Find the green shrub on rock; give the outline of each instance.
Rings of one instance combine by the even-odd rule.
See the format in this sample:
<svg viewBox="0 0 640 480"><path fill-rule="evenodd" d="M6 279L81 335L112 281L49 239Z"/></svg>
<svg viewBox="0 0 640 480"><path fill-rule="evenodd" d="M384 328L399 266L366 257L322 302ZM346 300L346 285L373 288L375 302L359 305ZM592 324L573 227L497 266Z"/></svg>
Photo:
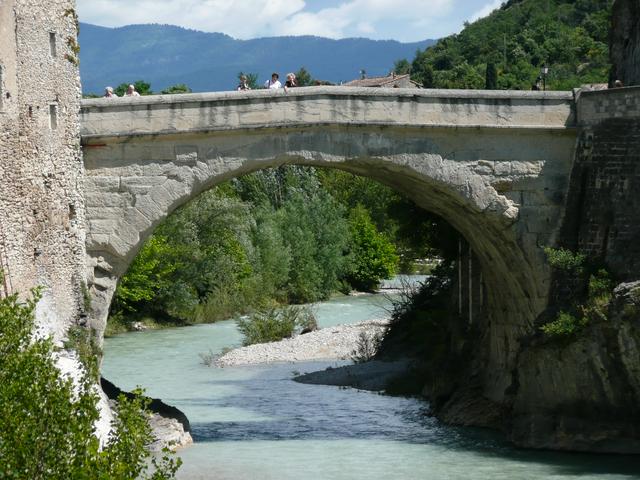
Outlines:
<svg viewBox="0 0 640 480"><path fill-rule="evenodd" d="M143 399L139 396L130 401L123 397L119 399L116 417L112 425L112 432L102 449L95 433L95 422L99 419L98 399L93 378L86 373L75 381L61 374L56 363L57 350L50 338L34 338L34 310L40 294L35 290L31 299L22 304L16 295L0 299L0 479L48 480L89 479L107 480L151 479L158 480L174 478L180 462L167 456L149 461L150 453L146 446L152 439Z"/></svg>
<svg viewBox="0 0 640 480"><path fill-rule="evenodd" d="M604 269L600 269L589 276L587 293L587 297L583 302L573 306L572 309L579 313L579 315L574 315L561 310L556 319L541 326L540 330L550 337L568 337L578 333L584 327L593 321L608 321L608 309L611 301L614 284L610 277L609 273ZM580 260L579 265L584 261ZM574 258L578 256L577 253Z"/></svg>
<svg viewBox="0 0 640 480"><path fill-rule="evenodd" d="M586 255L579 253L575 253L567 249L561 248L555 249L557 248L546 247L544 250L550 265L554 268L564 271L580 273L586 259Z"/></svg>
<svg viewBox="0 0 640 480"><path fill-rule="evenodd" d="M583 317L579 319L567 312L561 311L554 321L545 324L540 328L545 334L551 337L563 337L570 336L578 332L580 329L586 325L587 319Z"/></svg>

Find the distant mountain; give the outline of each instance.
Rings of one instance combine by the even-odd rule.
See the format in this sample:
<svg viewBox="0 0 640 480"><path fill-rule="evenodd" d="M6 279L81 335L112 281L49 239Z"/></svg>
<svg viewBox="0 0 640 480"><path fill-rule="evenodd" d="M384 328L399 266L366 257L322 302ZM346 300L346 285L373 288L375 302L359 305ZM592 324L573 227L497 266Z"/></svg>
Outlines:
<svg viewBox="0 0 640 480"><path fill-rule="evenodd" d="M133 25L117 28L108 28L87 24L80 24L80 69L84 93L102 93L105 86L141 80L151 83L152 91L159 91L169 86L181 83L187 84L194 92L202 91L233 90L237 84L237 73L257 73L260 84L268 79L273 71L279 72L282 80L287 72L296 71L303 66L316 78L337 83L357 78L362 68L371 76L388 74L395 61L402 58L413 58L417 50L433 44L433 40L411 43L402 43L395 41L378 41L361 38L337 40L311 36L293 37L273 37L249 40L237 40L220 33L208 33L167 25Z"/></svg>

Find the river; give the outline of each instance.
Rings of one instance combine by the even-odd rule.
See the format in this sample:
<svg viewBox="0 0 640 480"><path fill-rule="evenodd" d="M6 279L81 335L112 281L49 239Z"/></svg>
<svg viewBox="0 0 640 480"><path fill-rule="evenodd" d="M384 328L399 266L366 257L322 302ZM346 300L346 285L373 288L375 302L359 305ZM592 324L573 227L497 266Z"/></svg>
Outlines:
<svg viewBox="0 0 640 480"><path fill-rule="evenodd" d="M184 462L178 476L182 479L276 480L479 479L505 480L534 479L640 479L640 458L621 456L574 454L516 449L495 434L482 430L447 426L426 415L427 404L420 399L384 396L376 393L325 386L299 384L291 380L292 375L347 363L332 361L225 368L206 367L199 354L220 353L224 348L240 345L241 338L232 320L217 323L162 330L126 333L106 339L103 375L123 389L131 389L138 385L145 387L148 395L159 398L182 409L190 419L195 444L179 452ZM321 327L387 316L391 298L385 295L363 295L354 297L341 297L315 305L315 312Z"/></svg>

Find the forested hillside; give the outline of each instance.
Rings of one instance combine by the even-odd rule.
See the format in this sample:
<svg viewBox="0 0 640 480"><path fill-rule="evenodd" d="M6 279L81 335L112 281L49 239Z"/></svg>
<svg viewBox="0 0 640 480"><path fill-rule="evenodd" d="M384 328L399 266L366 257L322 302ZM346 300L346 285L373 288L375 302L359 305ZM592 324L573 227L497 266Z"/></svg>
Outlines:
<svg viewBox="0 0 640 480"><path fill-rule="evenodd" d="M554 90L567 90L588 83L607 82L610 67L608 57L608 37L612 0L509 0L489 16L467 25L460 33L439 40L433 47L419 51L412 61L402 60L396 63L397 71L411 71L412 78L428 88L450 88L531 89L540 75L542 66L547 65L546 88ZM538 82L541 89L543 82L541 78Z"/></svg>

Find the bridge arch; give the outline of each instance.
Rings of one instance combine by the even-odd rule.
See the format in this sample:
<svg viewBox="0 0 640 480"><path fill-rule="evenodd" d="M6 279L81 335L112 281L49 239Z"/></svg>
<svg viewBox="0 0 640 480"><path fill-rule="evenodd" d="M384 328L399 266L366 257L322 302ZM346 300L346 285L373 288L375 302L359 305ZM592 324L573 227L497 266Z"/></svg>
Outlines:
<svg viewBox="0 0 640 480"><path fill-rule="evenodd" d="M417 205L441 216L464 236L476 254L483 273L490 318L483 339L489 360L486 396L499 400L509 382L519 337L531 331L533 320L546 304L549 274L542 259L541 246L551 244L560 219L575 139L572 123L571 99L568 95L503 92L379 91L340 88L296 89L293 95L260 92L150 97L130 100L94 100L83 103L82 118L90 289L94 299L94 328L103 332L110 302L118 280L155 227L175 209L218 183L264 168L293 164L338 168L377 180L411 197Z"/></svg>

